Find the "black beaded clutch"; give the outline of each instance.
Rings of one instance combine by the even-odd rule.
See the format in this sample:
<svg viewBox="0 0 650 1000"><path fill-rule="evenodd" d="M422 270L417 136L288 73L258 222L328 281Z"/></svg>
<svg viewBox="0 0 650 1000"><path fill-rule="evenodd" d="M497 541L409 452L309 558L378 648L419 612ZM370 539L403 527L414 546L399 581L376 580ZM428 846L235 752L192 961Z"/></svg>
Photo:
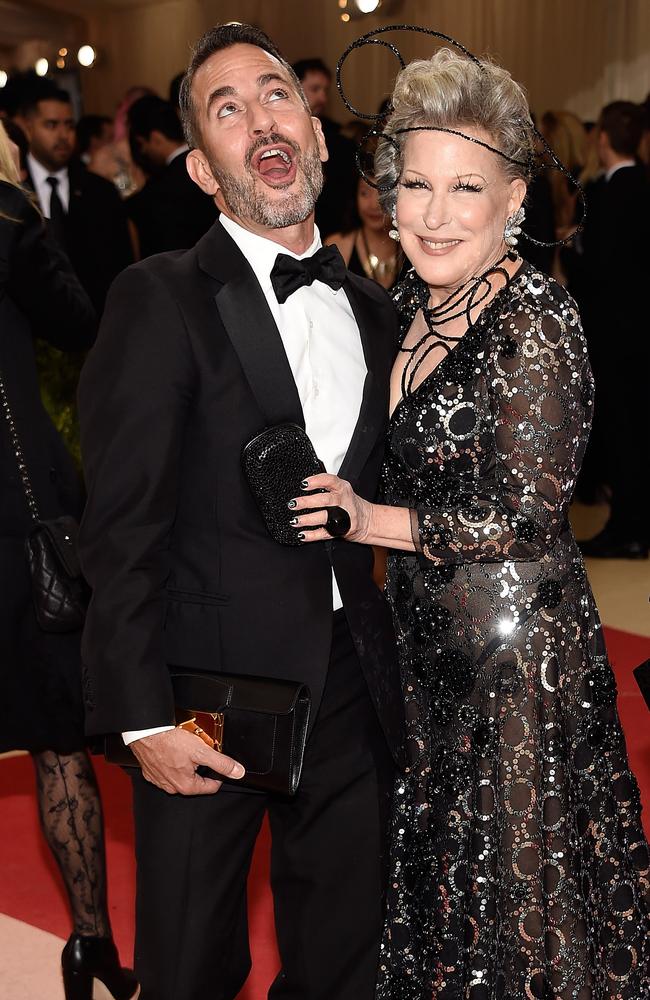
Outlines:
<svg viewBox="0 0 650 1000"><path fill-rule="evenodd" d="M305 478L327 471L317 456L310 438L299 425L291 423L283 423L269 428L255 436L243 449L242 460L244 472L268 530L274 540L282 544L295 546L301 544L297 531L289 522L294 515L288 507L289 500L306 493L300 486ZM310 491L306 495L324 492L323 490Z"/></svg>

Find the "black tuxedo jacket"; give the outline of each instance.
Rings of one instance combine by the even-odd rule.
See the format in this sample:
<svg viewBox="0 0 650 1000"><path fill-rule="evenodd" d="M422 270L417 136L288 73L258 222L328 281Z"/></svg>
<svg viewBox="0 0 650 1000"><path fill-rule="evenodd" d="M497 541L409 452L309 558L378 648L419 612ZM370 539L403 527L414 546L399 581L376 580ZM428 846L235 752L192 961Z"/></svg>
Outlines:
<svg viewBox="0 0 650 1000"><path fill-rule="evenodd" d="M267 424L245 371L252 360L274 387L284 420L302 420L300 401L280 336L253 270L223 228L217 222L194 249L152 257L123 272L111 290L99 337L82 373L79 396L83 455L89 497L81 531L81 559L93 592L83 642L89 734L149 728L172 721L173 705L167 665L302 680L310 686L316 715L326 676L332 629L331 570L334 566L349 625L373 699L392 751L399 759L403 736L403 708L390 615L385 599L372 580L372 549L342 540L293 548L276 544L267 532L241 469L242 447ZM363 497L374 498L384 449L390 371L396 346L397 322L390 300L378 285L348 273L344 287L358 324L368 369L359 419L340 472Z"/></svg>
<svg viewBox="0 0 650 1000"><path fill-rule="evenodd" d="M171 250L187 249L193 247L212 225L218 214L214 201L191 180L186 168L187 154L179 154L160 173L153 176L140 191L131 196L125 203L127 211L138 232L141 258Z"/></svg>
<svg viewBox="0 0 650 1000"><path fill-rule="evenodd" d="M588 186L588 211L582 236L583 254L583 271L579 292L579 302L591 351L596 355L594 359L606 369L617 358L647 359L646 311L645 296L647 280L647 234L650 227L650 184L643 166L625 166L616 171L608 181L602 178ZM614 355L612 359L612 337L620 329L625 335L616 337Z"/></svg>
<svg viewBox="0 0 650 1000"><path fill-rule="evenodd" d="M68 168L70 188L70 196L65 228L65 250L83 287L89 296L97 312L101 314L109 287L117 275L133 261L133 252L124 204L113 184L101 177L88 171L84 166L73 161Z"/></svg>

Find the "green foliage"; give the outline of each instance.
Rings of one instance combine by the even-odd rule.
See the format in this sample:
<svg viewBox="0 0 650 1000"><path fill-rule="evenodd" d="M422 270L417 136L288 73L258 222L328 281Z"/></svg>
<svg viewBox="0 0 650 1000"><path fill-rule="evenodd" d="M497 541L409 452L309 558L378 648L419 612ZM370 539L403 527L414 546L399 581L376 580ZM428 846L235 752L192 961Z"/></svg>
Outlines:
<svg viewBox="0 0 650 1000"><path fill-rule="evenodd" d="M81 461L78 416L76 402L76 395L80 372L85 358L85 353L62 352L39 340L36 344L36 355L41 395L43 403L55 426L61 435L77 466L81 470Z"/></svg>

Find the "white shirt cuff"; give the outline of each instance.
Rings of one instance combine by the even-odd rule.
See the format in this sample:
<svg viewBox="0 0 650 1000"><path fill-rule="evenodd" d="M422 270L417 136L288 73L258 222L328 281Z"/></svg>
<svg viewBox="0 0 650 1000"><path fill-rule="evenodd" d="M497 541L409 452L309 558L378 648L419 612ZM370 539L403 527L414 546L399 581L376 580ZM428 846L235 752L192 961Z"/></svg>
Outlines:
<svg viewBox="0 0 650 1000"><path fill-rule="evenodd" d="M148 736L174 729L176 727L169 725L158 727L137 731L129 731L121 733L125 745L128 746L133 742Z"/></svg>

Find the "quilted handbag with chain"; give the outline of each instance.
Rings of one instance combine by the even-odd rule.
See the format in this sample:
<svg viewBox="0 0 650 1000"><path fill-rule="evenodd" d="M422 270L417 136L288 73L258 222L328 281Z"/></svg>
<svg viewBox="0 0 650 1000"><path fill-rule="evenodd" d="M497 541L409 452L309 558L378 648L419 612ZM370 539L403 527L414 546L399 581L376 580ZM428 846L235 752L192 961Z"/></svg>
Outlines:
<svg viewBox="0 0 650 1000"><path fill-rule="evenodd" d="M30 573L35 614L39 627L45 632L66 632L78 630L83 626L89 594L89 589L82 575L76 550L78 526L73 517L65 516L49 520L41 520L22 448L9 403L3 378L0 371L0 402L8 428L11 446L16 458L20 477L33 525L25 543L27 559Z"/></svg>

